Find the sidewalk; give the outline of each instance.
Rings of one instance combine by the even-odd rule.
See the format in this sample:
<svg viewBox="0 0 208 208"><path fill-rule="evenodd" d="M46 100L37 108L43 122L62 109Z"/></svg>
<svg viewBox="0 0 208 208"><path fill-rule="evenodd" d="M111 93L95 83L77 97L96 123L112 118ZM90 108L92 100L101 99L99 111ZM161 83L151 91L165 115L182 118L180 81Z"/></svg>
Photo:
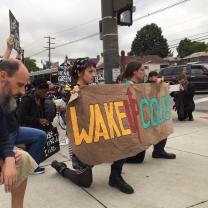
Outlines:
<svg viewBox="0 0 208 208"><path fill-rule="evenodd" d="M27 194L25 200L25 208L107 208L199 208L208 208L208 114L202 113L194 113L195 122L178 122L174 114L174 133L169 138L167 146L167 150L177 154L177 159L171 161L159 159L152 159L151 154L153 148L148 149L144 164L137 165L125 165L123 177L134 187L135 193L131 195L126 195L107 185L110 171L109 163L97 166L93 169L94 182L90 189L86 189L80 188L65 179L56 173L50 166L51 161L55 159L59 161L67 161L67 155L68 151L66 146L62 147L61 152L50 158L44 163L47 172L43 175L37 176L31 176L29 180ZM10 195L3 192L2 186L0 189L0 208L9 208L10 202ZM70 165L69 160L66 164Z"/></svg>

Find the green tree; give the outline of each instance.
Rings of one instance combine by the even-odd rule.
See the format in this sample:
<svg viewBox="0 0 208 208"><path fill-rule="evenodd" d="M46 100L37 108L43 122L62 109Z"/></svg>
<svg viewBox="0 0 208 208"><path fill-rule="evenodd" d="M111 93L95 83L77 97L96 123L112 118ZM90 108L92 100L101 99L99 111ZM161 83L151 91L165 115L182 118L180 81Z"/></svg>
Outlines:
<svg viewBox="0 0 208 208"><path fill-rule="evenodd" d="M142 28L138 31L136 36L132 43L130 55L158 55L163 58L168 56L170 53L169 48L167 43L167 39L164 38L162 34L162 29L155 24L154 23L147 25Z"/></svg>
<svg viewBox="0 0 208 208"><path fill-rule="evenodd" d="M207 44L204 42L191 41L190 39L186 38L185 39L180 41L179 46L177 48L178 56L182 58L190 55L194 53L199 52L207 51L208 47L208 44Z"/></svg>
<svg viewBox="0 0 208 208"><path fill-rule="evenodd" d="M29 72L36 71L42 70L37 66L36 61L35 59L32 59L28 57L26 57L24 61L25 61L25 64Z"/></svg>

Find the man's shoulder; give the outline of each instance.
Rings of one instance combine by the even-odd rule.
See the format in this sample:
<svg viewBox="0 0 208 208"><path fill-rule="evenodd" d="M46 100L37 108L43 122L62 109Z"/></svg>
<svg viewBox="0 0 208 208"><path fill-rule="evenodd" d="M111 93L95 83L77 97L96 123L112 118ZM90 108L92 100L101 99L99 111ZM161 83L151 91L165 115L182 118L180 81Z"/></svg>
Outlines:
<svg viewBox="0 0 208 208"><path fill-rule="evenodd" d="M31 93L30 93L23 95L21 98L21 100L27 101L31 101L31 103L34 99L34 95Z"/></svg>

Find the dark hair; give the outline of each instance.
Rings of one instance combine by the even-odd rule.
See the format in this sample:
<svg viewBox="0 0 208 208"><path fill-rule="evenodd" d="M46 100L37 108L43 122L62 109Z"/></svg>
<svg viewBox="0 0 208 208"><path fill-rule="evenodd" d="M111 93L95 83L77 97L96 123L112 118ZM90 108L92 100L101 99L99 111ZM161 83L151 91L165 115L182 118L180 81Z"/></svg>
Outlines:
<svg viewBox="0 0 208 208"><path fill-rule="evenodd" d="M17 60L9 59L8 60L4 60L0 62L0 71L6 71L9 77L11 77L19 70L20 64Z"/></svg>
<svg viewBox="0 0 208 208"><path fill-rule="evenodd" d="M118 83L122 81L122 76L124 75L121 74L117 77L116 82L118 84L120 84Z"/></svg>
<svg viewBox="0 0 208 208"><path fill-rule="evenodd" d="M33 82L33 87L34 85L35 89L39 90L37 89L49 89L49 85L48 85L46 80L44 79L37 79Z"/></svg>
<svg viewBox="0 0 208 208"><path fill-rule="evenodd" d="M181 73L178 78L178 80L182 80L183 79L187 80L187 75L185 73Z"/></svg>
<svg viewBox="0 0 208 208"><path fill-rule="evenodd" d="M80 58L76 59L74 63L72 68L71 69L71 75L74 80L77 81L79 76L78 77L79 73L80 73L84 71L89 67L93 67L96 68L96 63L92 60L87 57L85 58Z"/></svg>
<svg viewBox="0 0 208 208"><path fill-rule="evenodd" d="M159 75L158 72L154 71L151 71L148 76L148 81L151 77L155 76L158 76Z"/></svg>
<svg viewBox="0 0 208 208"><path fill-rule="evenodd" d="M129 78L131 78L134 74L134 72L139 70L141 68L142 64L143 63L135 61L133 62L128 63L122 76L122 80Z"/></svg>

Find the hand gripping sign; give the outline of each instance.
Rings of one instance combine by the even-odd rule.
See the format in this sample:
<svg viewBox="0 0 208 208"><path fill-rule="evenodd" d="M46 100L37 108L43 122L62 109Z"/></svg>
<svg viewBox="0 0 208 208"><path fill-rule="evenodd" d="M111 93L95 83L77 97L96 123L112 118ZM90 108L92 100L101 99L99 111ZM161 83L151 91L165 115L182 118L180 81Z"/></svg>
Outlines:
<svg viewBox="0 0 208 208"><path fill-rule="evenodd" d="M107 162L111 162L135 155L142 151L147 149L150 145L155 144L168 137L173 131L171 111L169 96L169 89L166 83L161 84L142 84L130 86L131 85L108 85L86 86L81 88L79 98L71 103L68 104L67 109L67 132L70 139L74 154L84 163L90 165L94 165Z"/></svg>

